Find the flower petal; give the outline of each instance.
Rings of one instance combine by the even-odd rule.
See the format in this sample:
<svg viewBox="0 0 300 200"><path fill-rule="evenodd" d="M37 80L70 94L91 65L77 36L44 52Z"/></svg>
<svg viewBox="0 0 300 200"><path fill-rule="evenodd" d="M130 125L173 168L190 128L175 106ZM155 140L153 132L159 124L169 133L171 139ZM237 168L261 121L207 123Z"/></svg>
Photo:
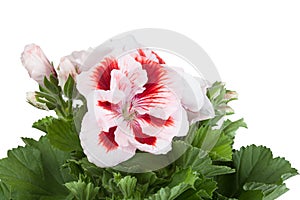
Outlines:
<svg viewBox="0 0 300 200"><path fill-rule="evenodd" d="M167 72L168 82L169 87L173 89L181 100L182 105L186 110L188 114L188 120L192 123L197 121L206 119L210 118L214 116L214 110L212 105L206 95L207 84L204 80L200 78L196 78L184 72L183 69L174 67L164 66Z"/></svg>
<svg viewBox="0 0 300 200"><path fill-rule="evenodd" d="M177 136L185 136L188 132L189 127L189 123L187 119L187 114L185 110L181 106L177 111L172 114L167 120L160 119L147 114L138 116L135 123L131 124L134 135L140 138L135 137L135 141L131 141L138 149L155 154L167 153L171 147L172 139ZM155 143L153 141L155 137Z"/></svg>
<svg viewBox="0 0 300 200"><path fill-rule="evenodd" d="M80 93L86 97L88 96L88 94L94 90L110 90L111 72L114 69L119 69L118 64L116 60L112 58L105 58L101 63L93 67L88 71L84 72L77 76L77 88Z"/></svg>
<svg viewBox="0 0 300 200"><path fill-rule="evenodd" d="M83 71L87 71L88 67L84 65L84 64L86 60L93 51L94 49L92 48L90 48L85 51L86 50L76 51L72 52L71 55L65 57L69 60L70 60L73 65L77 68L79 74L80 73Z"/></svg>
<svg viewBox="0 0 300 200"><path fill-rule="evenodd" d="M159 154L166 153L171 150L171 143L170 141L163 138L152 136L150 136L144 133L140 125L137 121L135 121L130 124L131 126L131 131L132 129L134 135L134 139L131 140L131 143L140 150L151 153L155 154Z"/></svg>
<svg viewBox="0 0 300 200"><path fill-rule="evenodd" d="M146 48L140 49L142 48L138 49L131 54L131 56L135 58L139 56L147 58L147 59L155 62L161 64L165 64L165 61L161 58L153 51L150 49Z"/></svg>
<svg viewBox="0 0 300 200"><path fill-rule="evenodd" d="M93 163L100 167L111 167L116 165L131 158L135 153L135 148L131 146L121 148L115 144L118 144L113 140L114 136L113 135L115 130L112 127L108 132L103 134L102 130L98 127L98 123L95 120L93 114L87 113L84 117L82 122L82 126L80 135L80 139L84 152L87 156L88 160Z"/></svg>
<svg viewBox="0 0 300 200"><path fill-rule="evenodd" d="M165 82L167 78L166 76L166 72L161 65L157 63L147 59L143 57L136 57L136 60L141 63L143 69L147 71L148 81L144 86L145 90L142 92L134 96L132 100L132 104L136 111L140 114L144 114L149 112L153 109L155 110L159 110L164 112L165 119L167 119L170 115L172 113L180 106L180 102L176 95L176 93L166 86ZM154 116L157 117L162 117L160 116Z"/></svg>
<svg viewBox="0 0 300 200"><path fill-rule="evenodd" d="M187 133L189 128L189 122L187 116L187 112L181 107L175 111L169 118L165 120L163 119L157 118L151 115L147 116L148 114L138 116L137 120L141 126L144 133L151 136L156 136L164 138L170 141L172 141L173 137L178 136L186 136Z"/></svg>
<svg viewBox="0 0 300 200"><path fill-rule="evenodd" d="M147 74L146 70L143 69L141 64L134 59L134 58L129 55L127 55L118 59L118 64L122 72L122 73L126 74L126 75L132 84L134 88L132 88L136 93L136 89L139 93L140 92L144 90L143 86L147 83L148 77L147 79Z"/></svg>
<svg viewBox="0 0 300 200"><path fill-rule="evenodd" d="M130 142L133 136L133 133L131 132L129 126L128 128L128 123L125 121L120 121L120 122L117 129L115 133L115 141L117 142L120 147L126 147L131 146L131 144Z"/></svg>
<svg viewBox="0 0 300 200"><path fill-rule="evenodd" d="M109 131L105 132L106 131L101 131L98 136L99 136L99 144L100 144L105 147L107 152L117 149L119 145L118 144L115 140L115 131L117 128L117 126L116 126L109 128Z"/></svg>
<svg viewBox="0 0 300 200"><path fill-rule="evenodd" d="M112 70L111 73L110 91L111 93L116 94L121 93L124 95L123 98L128 97L131 91L132 87L132 85L130 81L126 76L127 75L123 74L120 70ZM121 98L120 100L122 100Z"/></svg>
<svg viewBox="0 0 300 200"><path fill-rule="evenodd" d="M87 106L89 115L93 115L94 119L96 120L101 131L103 131L108 132L110 128L116 126L117 124L117 118L119 117L119 113L117 111L119 108L117 104L113 104L107 101L100 101L99 95L99 91L96 91L92 93L91 92L89 96L88 94L87 101Z"/></svg>

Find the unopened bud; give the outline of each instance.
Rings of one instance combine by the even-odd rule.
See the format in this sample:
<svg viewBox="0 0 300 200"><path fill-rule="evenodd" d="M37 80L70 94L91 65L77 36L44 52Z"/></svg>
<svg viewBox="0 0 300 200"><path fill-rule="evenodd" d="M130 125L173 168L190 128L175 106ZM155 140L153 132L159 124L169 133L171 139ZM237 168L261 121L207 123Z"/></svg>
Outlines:
<svg viewBox="0 0 300 200"><path fill-rule="evenodd" d="M224 94L224 99L229 100L237 99L238 97L238 93L234 91L227 91L225 95Z"/></svg>
<svg viewBox="0 0 300 200"><path fill-rule="evenodd" d="M44 110L49 111L49 109L45 103L41 103L37 101L36 97L36 93L34 92L27 92L26 95L27 102L33 106L39 109L40 109Z"/></svg>

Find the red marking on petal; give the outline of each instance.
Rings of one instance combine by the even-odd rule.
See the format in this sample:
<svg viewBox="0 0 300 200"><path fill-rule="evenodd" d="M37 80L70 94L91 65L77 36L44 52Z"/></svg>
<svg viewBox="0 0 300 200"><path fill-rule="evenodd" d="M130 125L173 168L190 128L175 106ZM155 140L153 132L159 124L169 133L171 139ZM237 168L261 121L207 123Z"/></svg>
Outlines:
<svg viewBox="0 0 300 200"><path fill-rule="evenodd" d="M141 109L147 112L151 108L157 107L161 107L166 106L169 102L170 104L168 97L170 97L170 93L171 91L166 87L167 79L167 73L165 69L158 63L141 56L138 56L134 59L141 64L143 69L146 70L148 79L147 83L144 86L145 90L141 93L135 95L132 100L133 104L133 107Z"/></svg>
<svg viewBox="0 0 300 200"><path fill-rule="evenodd" d="M162 58L158 56L158 54L153 51L150 52L155 55L159 62L159 64L165 64L165 62Z"/></svg>
<svg viewBox="0 0 300 200"><path fill-rule="evenodd" d="M146 122L153 126L159 127L168 126L173 126L174 124L174 120L171 116L166 120L155 117L148 114L144 114L142 115L138 115L137 118L141 119Z"/></svg>
<svg viewBox="0 0 300 200"><path fill-rule="evenodd" d="M149 108L152 108L158 106L165 106L168 102L168 101L165 96L167 95L162 93L167 93L169 92L163 85L159 84L151 83L153 84L147 84L143 87L147 88L141 93L135 95L132 101L133 101L133 106L141 108L146 111L149 111Z"/></svg>
<svg viewBox="0 0 300 200"><path fill-rule="evenodd" d="M145 57L136 57L135 59L141 64L143 69L147 71L148 81L148 83L154 83L158 84L163 82L162 81L166 80L166 72L162 66L158 63L148 59Z"/></svg>
<svg viewBox="0 0 300 200"><path fill-rule="evenodd" d="M131 124L131 127L135 136L135 139L139 142L143 144L151 145L154 146L156 142L157 138L156 137L147 135L142 132L142 129L140 125L137 121L133 121Z"/></svg>
<svg viewBox="0 0 300 200"><path fill-rule="evenodd" d="M115 133L114 133L117 127L116 125L115 127L111 127L108 132L105 132L103 131L98 135L99 139L99 144L103 145L106 149L106 152L108 152L117 148L118 146L118 145L115 140Z"/></svg>
<svg viewBox="0 0 300 200"><path fill-rule="evenodd" d="M109 90L110 88L111 75L111 71L114 69L119 69L118 65L117 60L116 60L112 58L105 58L96 68L92 77L93 79L96 83L96 88L100 90Z"/></svg>
<svg viewBox="0 0 300 200"><path fill-rule="evenodd" d="M98 104L97 105L102 108L106 110L111 111L111 113L112 114L108 114L105 116L109 117L109 115L110 115L112 121L114 119L112 118L119 116L120 114L120 108L118 104L114 104L107 101L98 101Z"/></svg>
<svg viewBox="0 0 300 200"><path fill-rule="evenodd" d="M102 107L103 109L110 110L111 112L112 108L112 104L110 102L106 101L98 101L98 106Z"/></svg>
<svg viewBox="0 0 300 200"><path fill-rule="evenodd" d="M143 50L142 49L138 49L138 52L140 56L146 57L146 56Z"/></svg>

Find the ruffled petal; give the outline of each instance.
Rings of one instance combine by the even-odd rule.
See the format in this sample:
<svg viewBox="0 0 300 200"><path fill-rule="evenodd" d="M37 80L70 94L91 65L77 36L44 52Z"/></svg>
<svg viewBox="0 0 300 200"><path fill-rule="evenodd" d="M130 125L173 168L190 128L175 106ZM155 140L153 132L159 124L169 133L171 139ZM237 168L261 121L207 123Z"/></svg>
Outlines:
<svg viewBox="0 0 300 200"><path fill-rule="evenodd" d="M159 64L150 60L148 60L143 57L137 57L136 60L141 64L143 69L147 72L148 80L144 86L145 90L141 93L134 96L132 100L132 104L135 109L139 114L143 114L151 112L164 112L162 116L165 116L166 120L180 105L180 99L177 97L175 92L165 84L166 79L167 81L166 72L163 67ZM160 116L153 115L157 117L162 117Z"/></svg>
<svg viewBox="0 0 300 200"><path fill-rule="evenodd" d="M111 71L115 69L119 69L118 64L116 60L112 58L105 58L101 63L93 67L88 71L84 72L77 76L77 88L80 93L86 97L88 96L88 94L94 90L109 90L110 88L111 76Z"/></svg>
<svg viewBox="0 0 300 200"><path fill-rule="evenodd" d="M82 122L82 126L80 134L80 139L84 152L87 156L88 160L93 163L100 167L111 167L116 165L131 158L135 153L135 147L131 146L125 147L120 148L118 144L114 141L115 127L111 128L108 132L104 132L98 127L98 123L94 120L94 115L88 112L84 117Z"/></svg>
<svg viewBox="0 0 300 200"><path fill-rule="evenodd" d="M132 130L135 136L137 135L142 138L142 140L137 138L133 142L137 148L143 151L149 152L154 154L167 153L174 137L179 136L186 136L189 128L189 124L186 111L182 107L178 107L180 108L175 112L166 120L161 119L147 114L137 116L136 123L132 124ZM155 142L151 143L149 138L156 138Z"/></svg>
<svg viewBox="0 0 300 200"><path fill-rule="evenodd" d="M120 118L118 125L118 127L115 133L115 141L122 147L127 147L132 145L131 142L134 137L132 130L130 128L130 123L121 119Z"/></svg>
<svg viewBox="0 0 300 200"><path fill-rule="evenodd" d="M146 70L143 69L141 64L138 62L132 57L128 55L126 56L124 56L119 59L118 60L118 64L122 73L126 74L126 76L130 81L132 84L132 94L142 93L141 92L146 88L142 87L147 83L148 79Z"/></svg>
<svg viewBox="0 0 300 200"><path fill-rule="evenodd" d="M196 78L186 73L180 68L164 66L167 72L168 81L166 84L175 91L178 97L180 98L182 106L186 109L188 116L189 123L193 123L202 120L210 118L214 116L214 110L212 105L206 95L207 84L204 80L200 78Z"/></svg>
<svg viewBox="0 0 300 200"><path fill-rule="evenodd" d="M134 135L134 138L131 139L131 143L140 150L154 154L159 154L166 153L171 150L171 145L169 140L154 136L146 135L148 134L143 133L142 127L140 125L137 121L134 121L130 123L130 127Z"/></svg>
<svg viewBox="0 0 300 200"><path fill-rule="evenodd" d="M131 91L132 87L132 85L130 81L126 76L126 75L119 70L113 70L111 71L111 75L110 92L113 93L117 94L119 93L123 93L124 96L123 99L126 97L128 97Z"/></svg>
<svg viewBox="0 0 300 200"><path fill-rule="evenodd" d="M72 64L76 67L78 74L82 72L82 71L86 71L88 70L90 66L85 66L84 64L86 60L93 51L94 49L92 48L90 48L85 51L86 50L76 51L72 52L71 55L65 57L70 60Z"/></svg>
<svg viewBox="0 0 300 200"><path fill-rule="evenodd" d="M103 94L99 94L99 90L94 92L87 96L87 106L89 115L93 115L94 119L96 120L101 131L109 131L110 128L116 126L117 124L117 120L120 116L118 110L119 110L119 106L120 105L111 103L108 101L100 101L100 96Z"/></svg>
<svg viewBox="0 0 300 200"><path fill-rule="evenodd" d="M131 54L131 56L135 58L138 57L143 57L147 59L155 62L161 64L165 64L165 61L160 57L155 52L150 49L146 48L142 48L144 49L138 49Z"/></svg>

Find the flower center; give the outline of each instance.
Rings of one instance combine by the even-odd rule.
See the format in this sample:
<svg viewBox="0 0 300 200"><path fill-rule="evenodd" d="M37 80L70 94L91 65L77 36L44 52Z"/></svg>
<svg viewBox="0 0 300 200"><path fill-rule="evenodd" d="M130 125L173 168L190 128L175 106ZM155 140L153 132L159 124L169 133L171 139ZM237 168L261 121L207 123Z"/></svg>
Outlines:
<svg viewBox="0 0 300 200"><path fill-rule="evenodd" d="M124 119L124 120L129 121L133 120L135 118L136 114L136 112L132 109L131 109L132 107L127 104L129 103L126 103L122 109L122 115Z"/></svg>

